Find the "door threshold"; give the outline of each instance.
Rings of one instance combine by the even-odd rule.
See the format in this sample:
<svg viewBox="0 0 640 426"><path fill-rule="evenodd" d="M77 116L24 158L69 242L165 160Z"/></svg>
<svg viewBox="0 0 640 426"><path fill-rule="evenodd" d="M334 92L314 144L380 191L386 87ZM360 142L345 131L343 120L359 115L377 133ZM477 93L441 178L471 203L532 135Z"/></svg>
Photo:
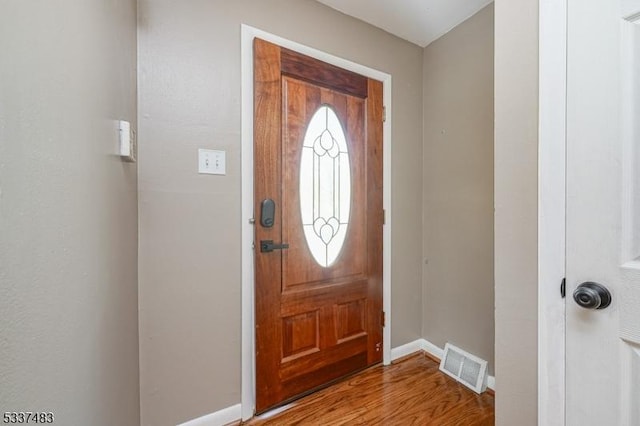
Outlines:
<svg viewBox="0 0 640 426"><path fill-rule="evenodd" d="M352 377L365 371L383 365L383 363L379 362L354 371L309 390L286 400L270 409L261 412L257 412L251 420L264 420L274 416L295 407L300 400L310 395L327 388L336 384L352 378Z"/></svg>

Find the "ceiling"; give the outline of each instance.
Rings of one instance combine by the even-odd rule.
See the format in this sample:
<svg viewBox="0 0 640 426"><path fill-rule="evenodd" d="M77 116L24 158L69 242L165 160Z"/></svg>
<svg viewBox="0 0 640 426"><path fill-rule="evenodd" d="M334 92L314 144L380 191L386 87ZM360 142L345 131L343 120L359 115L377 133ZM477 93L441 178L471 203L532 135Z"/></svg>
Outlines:
<svg viewBox="0 0 640 426"><path fill-rule="evenodd" d="M440 37L493 1L494 0L318 0L318 1L346 14L364 21L406 40L423 47Z"/></svg>

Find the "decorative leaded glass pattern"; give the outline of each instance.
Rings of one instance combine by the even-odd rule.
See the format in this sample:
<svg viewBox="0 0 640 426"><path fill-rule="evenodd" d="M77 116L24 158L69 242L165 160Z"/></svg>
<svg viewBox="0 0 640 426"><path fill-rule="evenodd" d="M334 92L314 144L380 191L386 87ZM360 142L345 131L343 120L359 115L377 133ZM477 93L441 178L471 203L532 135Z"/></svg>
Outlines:
<svg viewBox="0 0 640 426"><path fill-rule="evenodd" d="M321 105L310 120L304 137L300 169L300 204L303 228L308 247L317 263L324 267L330 266L338 257L345 241L351 205L351 176L349 156L344 129L334 110L329 105Z"/></svg>

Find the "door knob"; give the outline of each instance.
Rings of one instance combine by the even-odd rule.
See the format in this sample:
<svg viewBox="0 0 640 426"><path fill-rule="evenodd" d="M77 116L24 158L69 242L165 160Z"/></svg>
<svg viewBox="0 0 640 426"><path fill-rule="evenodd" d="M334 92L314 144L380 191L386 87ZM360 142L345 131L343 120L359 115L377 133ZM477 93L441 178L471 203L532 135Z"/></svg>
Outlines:
<svg viewBox="0 0 640 426"><path fill-rule="evenodd" d="M610 305L612 297L607 288L600 284L593 282L584 282L577 287L573 294L574 299L578 305L586 309L604 309Z"/></svg>

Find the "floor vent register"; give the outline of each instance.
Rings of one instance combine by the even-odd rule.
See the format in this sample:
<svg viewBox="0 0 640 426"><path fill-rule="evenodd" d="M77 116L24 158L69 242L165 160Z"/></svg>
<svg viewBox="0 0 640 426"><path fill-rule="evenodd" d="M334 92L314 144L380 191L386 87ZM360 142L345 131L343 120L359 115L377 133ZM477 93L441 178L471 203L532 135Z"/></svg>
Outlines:
<svg viewBox="0 0 640 426"><path fill-rule="evenodd" d="M459 382L468 387L477 393L481 393L485 391L487 387L487 361L479 358L449 343L446 343L443 357L442 357L439 369Z"/></svg>

